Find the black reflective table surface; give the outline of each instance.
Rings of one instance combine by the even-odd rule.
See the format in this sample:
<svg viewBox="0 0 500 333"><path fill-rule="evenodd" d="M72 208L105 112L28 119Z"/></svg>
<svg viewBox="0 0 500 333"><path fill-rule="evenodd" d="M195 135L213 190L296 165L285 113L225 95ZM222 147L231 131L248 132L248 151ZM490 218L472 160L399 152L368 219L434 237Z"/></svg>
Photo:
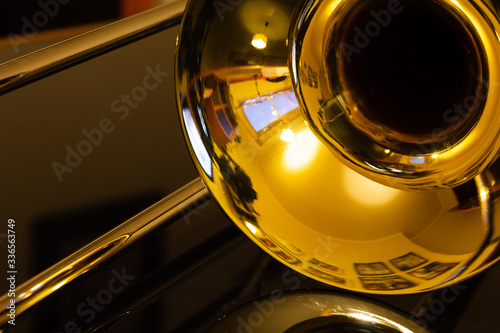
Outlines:
<svg viewBox="0 0 500 333"><path fill-rule="evenodd" d="M16 286L193 179L197 176L182 136L175 103L173 67L177 26L56 74L0 97L1 206L0 241L2 280L0 284L2 293L8 292L7 242L8 220L15 220L16 246ZM290 270L261 251L236 228L212 200L192 211L186 212L174 222L103 266L94 268L86 277L64 288L25 315L17 317L7 332L205 332L220 318L245 304L255 306L255 311L236 317L232 332L258 332L263 322L274 320L274 303L259 301L262 297L304 291L331 293L374 301L419 322L429 330L437 332L498 332L500 266L495 267L465 283L432 292L405 296L380 296L356 294L325 286Z"/></svg>

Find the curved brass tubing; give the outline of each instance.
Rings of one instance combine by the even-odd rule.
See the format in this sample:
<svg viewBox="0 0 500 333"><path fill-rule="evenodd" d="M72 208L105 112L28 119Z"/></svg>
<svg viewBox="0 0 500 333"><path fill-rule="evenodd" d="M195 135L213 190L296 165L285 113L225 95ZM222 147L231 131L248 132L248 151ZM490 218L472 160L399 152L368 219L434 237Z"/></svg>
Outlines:
<svg viewBox="0 0 500 333"><path fill-rule="evenodd" d="M474 275L498 261L500 233L498 214L499 162L495 163L500 143L499 85L500 81L499 3L474 0L282 0L270 1L253 0L240 2L229 11L214 7L210 1L190 1L181 27L177 65L178 106L193 157L203 180L221 206L246 235L272 256L300 273L330 285L355 291L384 294L404 294L440 288Z"/></svg>
<svg viewBox="0 0 500 333"><path fill-rule="evenodd" d="M4 294L0 299L0 330L7 326L9 309L7 307L13 299L16 307L16 318L20 318L34 306L40 303L46 298L90 272L99 267L110 259L125 251L142 239L156 230L166 226L186 211L193 208L207 200L210 196L202 181L198 178L125 222L88 245L40 273L16 288L16 295L14 299Z"/></svg>

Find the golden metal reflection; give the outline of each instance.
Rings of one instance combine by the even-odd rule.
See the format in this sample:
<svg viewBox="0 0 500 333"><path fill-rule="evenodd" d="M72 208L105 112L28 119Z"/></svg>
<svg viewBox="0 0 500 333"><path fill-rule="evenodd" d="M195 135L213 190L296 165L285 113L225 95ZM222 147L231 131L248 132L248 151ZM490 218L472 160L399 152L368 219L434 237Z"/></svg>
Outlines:
<svg viewBox="0 0 500 333"><path fill-rule="evenodd" d="M253 36L252 43L251 43L255 48L260 49L264 49L267 45L267 36L263 34L259 33L258 33Z"/></svg>
<svg viewBox="0 0 500 333"><path fill-rule="evenodd" d="M217 321L208 331L210 333L235 331L237 327L245 327L245 330L262 333L267 332L283 332L287 333L308 332L374 332L397 333L429 333L428 329L413 320L411 316L398 313L380 304L358 298L332 293L299 292L279 294L261 298L252 303L245 304ZM255 302L272 304L273 310L265 320L260 321L259 325L247 326L242 326L243 319L251 318L255 311Z"/></svg>
<svg viewBox="0 0 500 333"><path fill-rule="evenodd" d="M376 131L363 138L352 135L353 124L349 112L358 103L350 92L335 94L333 81L327 82L329 69L323 58L329 39L349 17L357 1L298 1L278 0L270 2L247 1L220 20L209 2L191 1L181 29L176 72L179 108L187 132L195 129L210 159L200 161L192 144L190 150L203 180L221 206L235 223L262 248L281 262L306 275L330 285L364 292L396 294L418 292L441 287L473 275L496 262L500 236L495 199L499 197L500 163L493 164L479 176L462 168L459 175L461 185L452 188L436 186L453 172L474 159L480 163L492 159L500 126L500 114L490 112L497 108L499 96L493 82L500 82L499 57L500 45L488 25L500 31L497 14L479 1L458 1L460 8L449 1L441 1L452 13L443 16L467 20L459 25L477 33L488 56L480 56L482 75L489 85L477 89L489 91L485 101L475 101L473 107L485 106L481 119L476 123L466 137L450 137L449 145L423 154L411 154L410 144L399 145L373 141ZM268 22L272 30L266 48L257 50L247 42L256 34L261 33L262 22ZM413 185L423 182L427 191L408 191L399 180ZM258 6L265 15L254 22L242 10L258 11ZM342 140L333 153L326 135L333 135ZM352 154L364 155L363 168L353 166ZM366 173L367 168L377 175L391 174L382 181ZM422 0L423 6L435 7L433 0ZM413 176L419 173L426 174L426 180ZM486 146L487 152L477 150L477 145ZM290 25L298 27L289 36ZM379 6L384 1L367 1ZM406 0L400 0L403 6L411 4ZM308 21L326 22L323 26ZM489 173L488 182L482 175ZM311 116L313 108L319 113Z"/></svg>
<svg viewBox="0 0 500 333"><path fill-rule="evenodd" d="M130 235L123 235L97 248L90 252L87 252L82 255L72 264L59 267L59 269L45 273L39 278L41 282L30 288L28 292L18 294L16 298L16 312L22 313L33 305L36 304L55 291L83 275L88 271L97 268L96 263L102 262L103 258L112 255L112 253L120 248L128 239Z"/></svg>
<svg viewBox="0 0 500 333"><path fill-rule="evenodd" d="M319 146L320 144L314 135L307 129L303 129L296 135L293 141L291 141L289 145L286 149L283 154L286 167L288 171L297 171L302 169L313 163L314 163L314 159L317 155Z"/></svg>
<svg viewBox="0 0 500 333"><path fill-rule="evenodd" d="M284 142L291 143L293 140L295 136L295 135L291 129L284 129L280 137Z"/></svg>
<svg viewBox="0 0 500 333"><path fill-rule="evenodd" d="M312 124L311 128L339 159L364 176L391 187L415 190L431 190L455 187L470 180L493 163L500 145L498 130L500 126L500 115L497 111L500 78L498 68L500 49L496 33L499 27L495 11L483 7L480 1L423 1L413 2L406 0L392 2L355 0L351 1L325 0L321 1L308 1L292 32L297 41L293 44L291 68L297 95L307 120ZM388 21L376 21L377 13L384 13ZM318 73L319 80L311 85L311 73ZM424 16L427 25L415 29ZM413 65L404 68L402 60ZM434 37L446 32L446 38ZM433 43L433 38L438 38L441 42ZM410 50L420 49L418 53Z"/></svg>

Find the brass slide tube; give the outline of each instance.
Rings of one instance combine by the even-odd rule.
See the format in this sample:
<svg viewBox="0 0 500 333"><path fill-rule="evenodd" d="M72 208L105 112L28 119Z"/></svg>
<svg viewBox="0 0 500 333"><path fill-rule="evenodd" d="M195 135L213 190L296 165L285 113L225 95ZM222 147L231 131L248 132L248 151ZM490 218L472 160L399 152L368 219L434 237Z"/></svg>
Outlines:
<svg viewBox="0 0 500 333"><path fill-rule="evenodd" d="M110 24L67 40L20 57L4 63L0 65L0 95L28 84L39 79L96 57L110 51L174 26L180 22L188 0L176 0L166 4Z"/></svg>
<svg viewBox="0 0 500 333"><path fill-rule="evenodd" d="M15 307L15 318L19 319L21 315L44 299L79 277L92 271L96 267L101 265L118 254L122 253L143 238L160 228L164 227L185 212L208 200L211 196L200 178L196 178L185 186L146 209L79 250L35 276L16 288ZM5 328L9 319L7 306L9 306L11 298L6 295L0 297L0 333Z"/></svg>

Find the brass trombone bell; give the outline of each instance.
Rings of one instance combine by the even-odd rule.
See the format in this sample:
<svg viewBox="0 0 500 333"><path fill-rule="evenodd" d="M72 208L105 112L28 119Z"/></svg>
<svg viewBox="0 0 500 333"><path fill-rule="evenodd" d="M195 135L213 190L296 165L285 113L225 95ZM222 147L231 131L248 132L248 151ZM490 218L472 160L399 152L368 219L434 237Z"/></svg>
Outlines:
<svg viewBox="0 0 500 333"><path fill-rule="evenodd" d="M497 111L498 99L498 62L500 51L496 33L490 24L493 20L488 13L474 7L475 1L351 1L332 1L307 3L297 19L292 31L291 74L301 108L313 132L345 164L361 174L382 184L397 188L421 191L455 187L472 179L494 161L499 147L498 134L500 115ZM307 80L309 68L318 73L317 86L311 86Z"/></svg>
<svg viewBox="0 0 500 333"><path fill-rule="evenodd" d="M497 12L498 2L435 0L276 0L272 1L252 0L217 7L210 1L191 1L182 22L176 68L178 106L189 148L202 179L219 204L244 233L274 258L303 274L333 286L362 292L396 294L419 292L439 288L472 276L497 261L498 231L495 206L498 164L494 163L498 152L500 120L498 94L500 47L497 36L500 27Z"/></svg>

